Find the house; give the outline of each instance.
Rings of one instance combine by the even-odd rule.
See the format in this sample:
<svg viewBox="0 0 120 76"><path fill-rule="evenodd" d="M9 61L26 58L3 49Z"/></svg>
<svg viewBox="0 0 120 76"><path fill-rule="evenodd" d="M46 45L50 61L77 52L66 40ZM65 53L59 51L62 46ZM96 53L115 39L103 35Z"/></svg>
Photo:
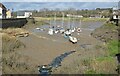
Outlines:
<svg viewBox="0 0 120 76"><path fill-rule="evenodd" d="M7 17L6 15L6 18L11 18L11 12L9 8L6 13Z"/></svg>
<svg viewBox="0 0 120 76"><path fill-rule="evenodd" d="M30 18L32 16L32 12L26 11L18 11L17 14L17 18Z"/></svg>
<svg viewBox="0 0 120 76"><path fill-rule="evenodd" d="M1 2L0 5L0 19L6 18L6 8Z"/></svg>
<svg viewBox="0 0 120 76"><path fill-rule="evenodd" d="M117 6L115 7L113 7L113 19L118 19L119 17L119 10Z"/></svg>
<svg viewBox="0 0 120 76"><path fill-rule="evenodd" d="M67 17L81 17L82 18L84 16L80 15L75 15L67 14Z"/></svg>

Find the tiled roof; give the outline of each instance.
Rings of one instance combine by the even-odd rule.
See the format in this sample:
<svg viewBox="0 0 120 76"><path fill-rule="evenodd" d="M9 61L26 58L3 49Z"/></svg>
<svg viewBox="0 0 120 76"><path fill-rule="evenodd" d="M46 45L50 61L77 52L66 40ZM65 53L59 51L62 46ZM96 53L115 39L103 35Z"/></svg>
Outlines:
<svg viewBox="0 0 120 76"><path fill-rule="evenodd" d="M1 3L0 2L0 6L2 9L6 9L6 7Z"/></svg>

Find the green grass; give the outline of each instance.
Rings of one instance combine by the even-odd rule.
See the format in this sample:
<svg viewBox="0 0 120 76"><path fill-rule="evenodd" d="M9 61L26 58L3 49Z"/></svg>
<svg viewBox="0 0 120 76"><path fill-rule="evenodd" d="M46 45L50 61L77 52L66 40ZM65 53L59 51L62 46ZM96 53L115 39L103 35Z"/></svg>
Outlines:
<svg viewBox="0 0 120 76"><path fill-rule="evenodd" d="M109 41L107 45L108 47L108 49L110 56L115 56L115 54L117 54L120 46L120 42L117 41L119 40L111 40L113 41Z"/></svg>
<svg viewBox="0 0 120 76"><path fill-rule="evenodd" d="M118 27L114 24L109 23L105 23L103 27L103 28L112 29L116 29Z"/></svg>
<svg viewBox="0 0 120 76"><path fill-rule="evenodd" d="M86 74L96 74L96 71L95 71L91 69L88 70L84 73ZM90 76L91 76L92 75L90 75Z"/></svg>
<svg viewBox="0 0 120 76"><path fill-rule="evenodd" d="M49 24L49 23L42 21L37 21L36 20L35 25L39 25L39 26L47 24L48 26Z"/></svg>
<svg viewBox="0 0 120 76"><path fill-rule="evenodd" d="M113 61L114 58L110 56L106 56L108 57L100 57L96 58L96 61L102 62L103 61Z"/></svg>
<svg viewBox="0 0 120 76"><path fill-rule="evenodd" d="M107 18L81 18L82 21L107 21L109 19Z"/></svg>
<svg viewBox="0 0 120 76"><path fill-rule="evenodd" d="M84 59L82 62L84 66L90 66L91 59Z"/></svg>

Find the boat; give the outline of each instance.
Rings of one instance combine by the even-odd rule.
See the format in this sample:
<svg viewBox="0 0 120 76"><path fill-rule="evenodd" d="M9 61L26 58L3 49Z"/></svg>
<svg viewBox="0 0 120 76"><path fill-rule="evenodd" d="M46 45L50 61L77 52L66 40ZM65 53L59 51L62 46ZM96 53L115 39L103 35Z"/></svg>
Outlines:
<svg viewBox="0 0 120 76"><path fill-rule="evenodd" d="M65 31L64 27L63 29L64 23L64 13L62 13L63 17L62 18L62 24L60 25L62 25L60 29L59 30L59 31L62 35Z"/></svg>
<svg viewBox="0 0 120 76"><path fill-rule="evenodd" d="M12 36L19 37L28 37L29 35L29 33L27 32L19 32L21 33L16 33Z"/></svg>
<svg viewBox="0 0 120 76"><path fill-rule="evenodd" d="M78 27L77 32L82 32L81 28L79 28Z"/></svg>
<svg viewBox="0 0 120 76"><path fill-rule="evenodd" d="M50 28L48 32L49 35L53 35L54 32L53 29Z"/></svg>
<svg viewBox="0 0 120 76"><path fill-rule="evenodd" d="M38 66L38 71L39 71L41 75L50 75L52 71L50 70L53 68L47 65L40 65L42 66Z"/></svg>
<svg viewBox="0 0 120 76"><path fill-rule="evenodd" d="M77 32L79 36L82 31L81 28L77 28Z"/></svg>
<svg viewBox="0 0 120 76"><path fill-rule="evenodd" d="M75 30L74 24L75 26L74 21L74 16L73 19L72 24L70 29L71 33L74 33L76 29Z"/></svg>
<svg viewBox="0 0 120 76"><path fill-rule="evenodd" d="M65 34L68 36L71 36L71 32L72 31L68 30L66 32L65 30Z"/></svg>
<svg viewBox="0 0 120 76"><path fill-rule="evenodd" d="M56 34L60 31L57 30L55 30L54 33Z"/></svg>
<svg viewBox="0 0 120 76"><path fill-rule="evenodd" d="M70 35L71 37L71 32L68 30L64 32L64 38L70 39L69 38Z"/></svg>
<svg viewBox="0 0 120 76"><path fill-rule="evenodd" d="M37 27L36 30L40 30L41 29Z"/></svg>
<svg viewBox="0 0 120 76"><path fill-rule="evenodd" d="M66 31L62 28L60 30L61 35L62 34Z"/></svg>
<svg viewBox="0 0 120 76"><path fill-rule="evenodd" d="M73 43L73 44L77 43L78 39L77 41L77 38L70 36L69 37L69 41Z"/></svg>
<svg viewBox="0 0 120 76"><path fill-rule="evenodd" d="M71 31L69 32L74 33L76 29L74 28L69 30Z"/></svg>

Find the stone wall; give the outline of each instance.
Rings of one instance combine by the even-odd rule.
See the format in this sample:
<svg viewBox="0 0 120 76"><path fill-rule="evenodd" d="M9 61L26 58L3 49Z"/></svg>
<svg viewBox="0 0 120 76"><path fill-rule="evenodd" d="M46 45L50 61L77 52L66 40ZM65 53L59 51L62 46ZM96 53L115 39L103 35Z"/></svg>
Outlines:
<svg viewBox="0 0 120 76"><path fill-rule="evenodd" d="M12 27L16 28L14 27L23 27L25 24L30 23L34 23L34 19L32 18L26 19L28 18L12 18L14 19L10 18L12 19L0 19L0 28L5 28Z"/></svg>

